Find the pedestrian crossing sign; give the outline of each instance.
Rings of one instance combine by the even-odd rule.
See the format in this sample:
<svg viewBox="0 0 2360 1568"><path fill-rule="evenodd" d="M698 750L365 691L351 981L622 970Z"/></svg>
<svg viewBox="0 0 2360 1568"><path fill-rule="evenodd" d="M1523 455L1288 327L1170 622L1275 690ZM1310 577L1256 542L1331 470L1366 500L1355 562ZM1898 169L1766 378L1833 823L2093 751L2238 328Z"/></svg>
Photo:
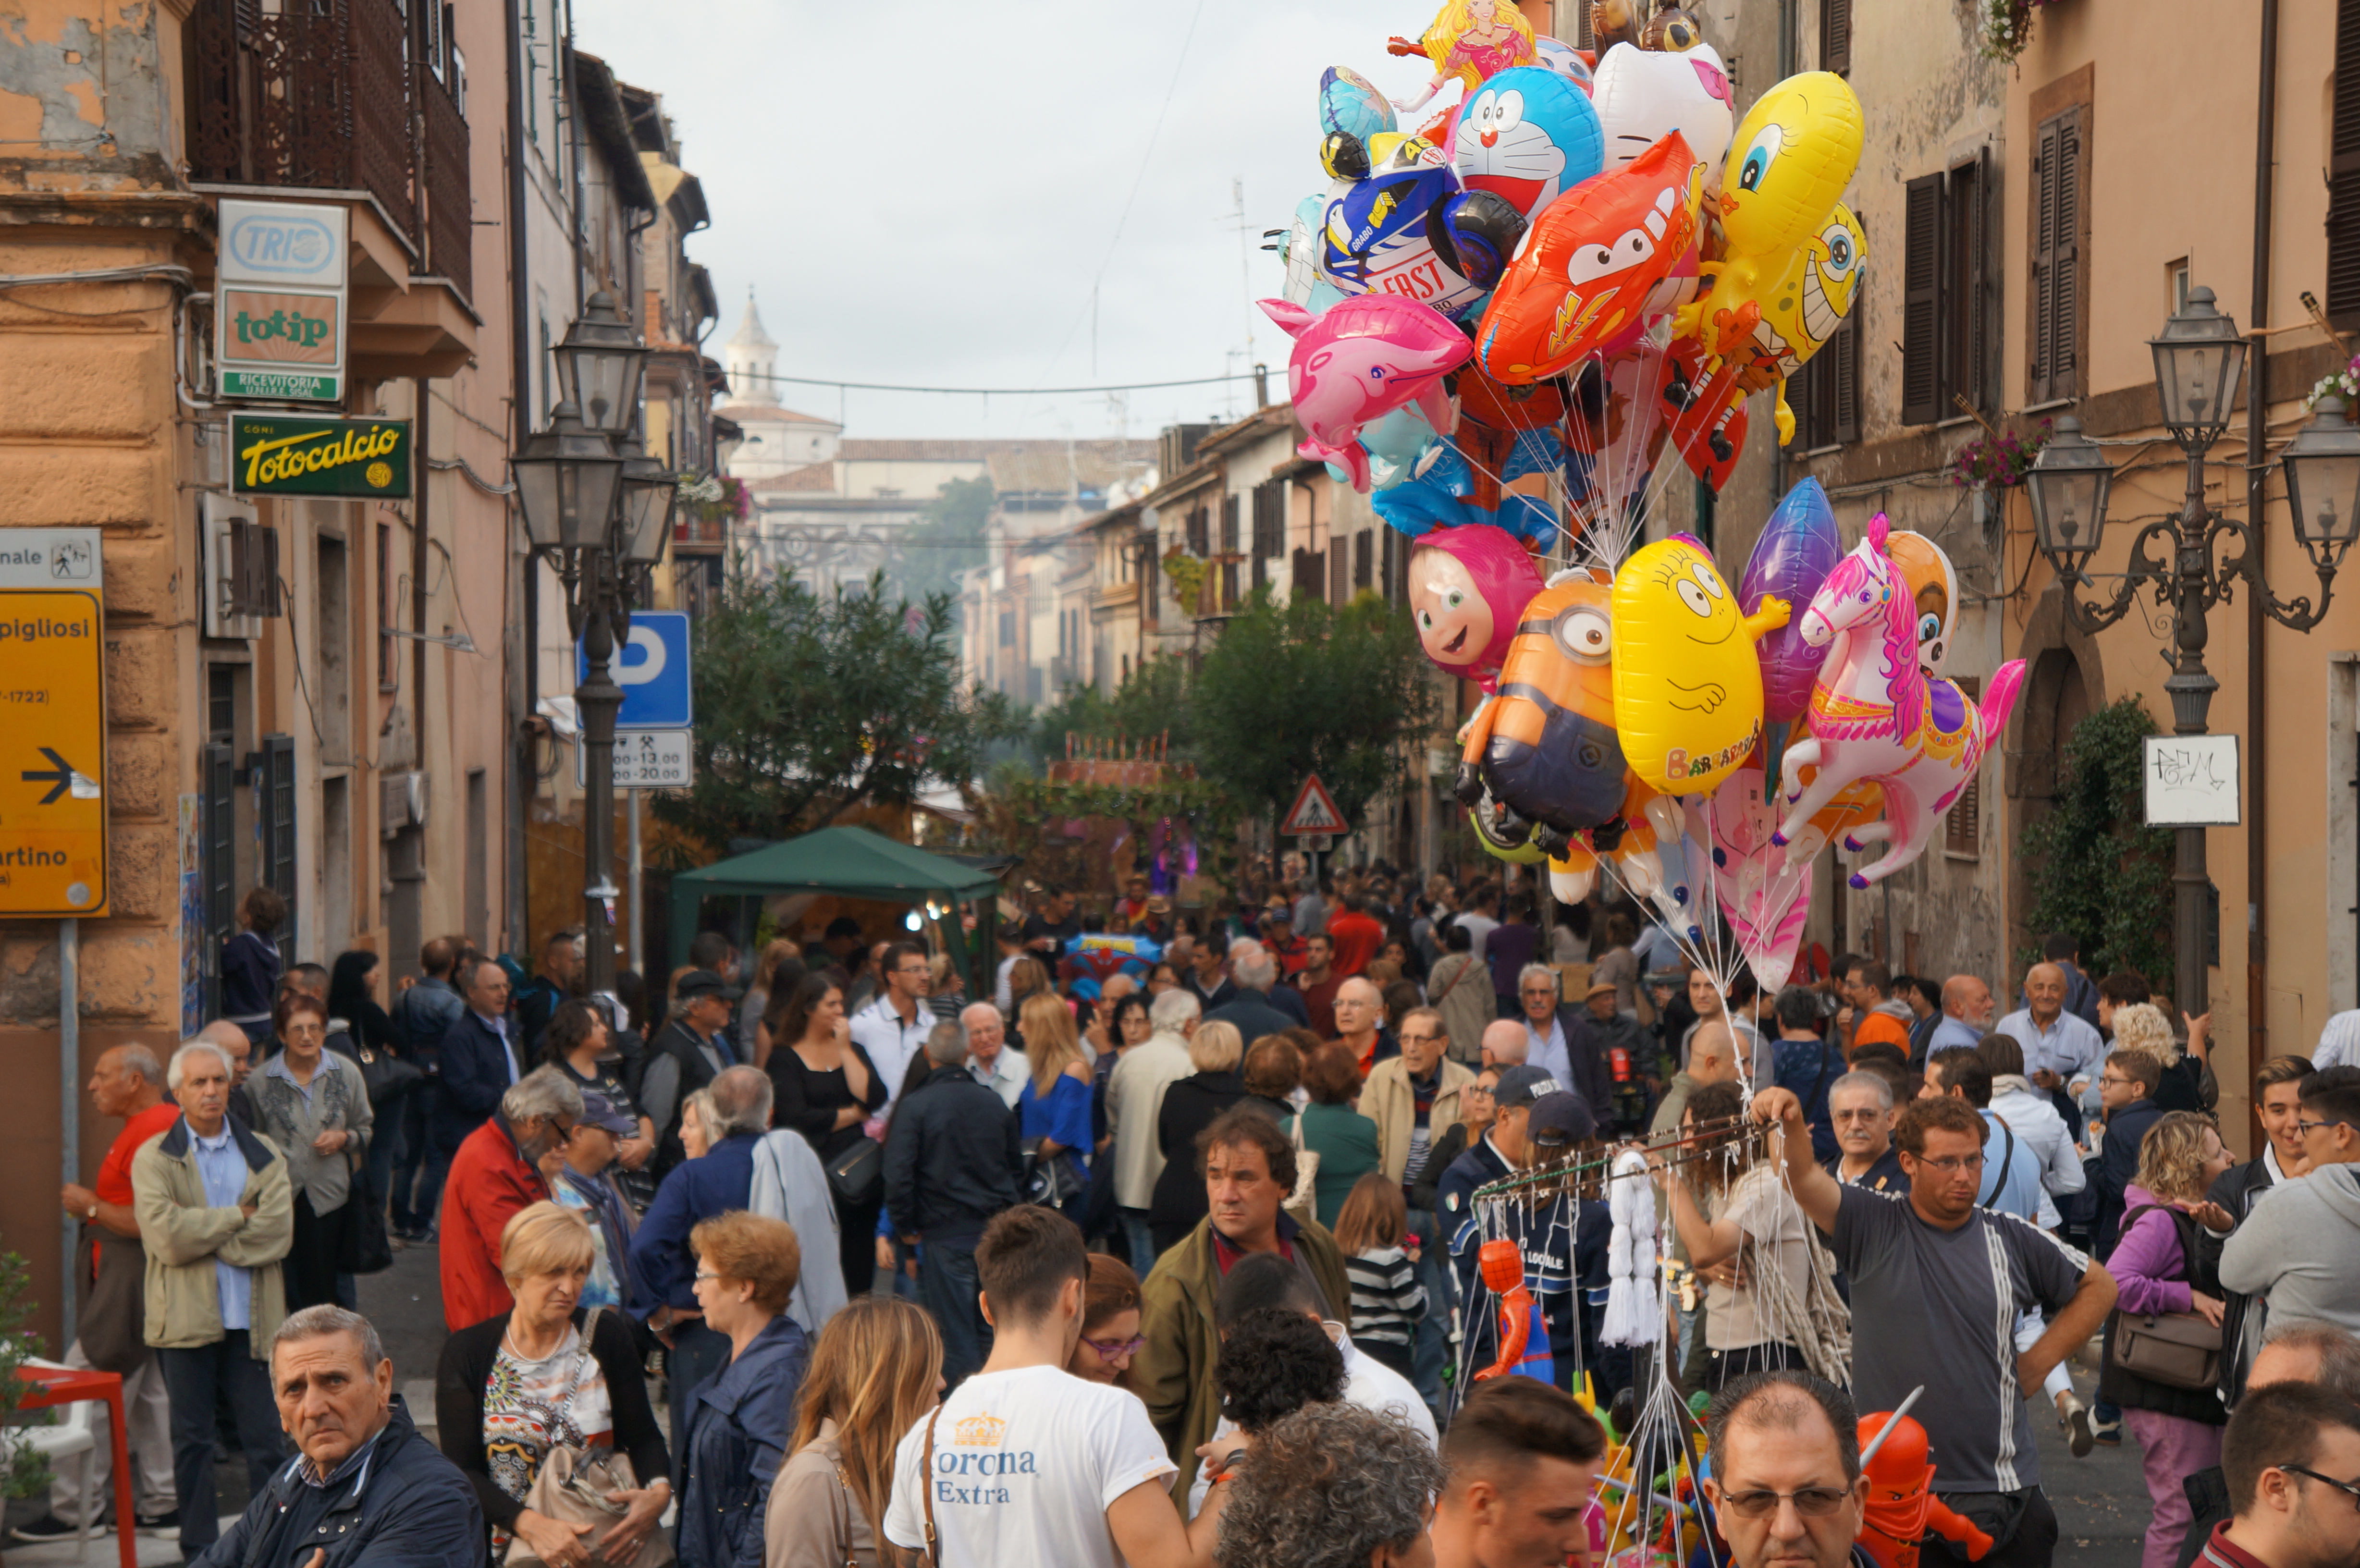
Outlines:
<svg viewBox="0 0 2360 1568"><path fill-rule="evenodd" d="M1295 835L1341 833L1346 830L1346 824L1330 794L1315 773L1307 776L1280 830L1283 834Z"/></svg>

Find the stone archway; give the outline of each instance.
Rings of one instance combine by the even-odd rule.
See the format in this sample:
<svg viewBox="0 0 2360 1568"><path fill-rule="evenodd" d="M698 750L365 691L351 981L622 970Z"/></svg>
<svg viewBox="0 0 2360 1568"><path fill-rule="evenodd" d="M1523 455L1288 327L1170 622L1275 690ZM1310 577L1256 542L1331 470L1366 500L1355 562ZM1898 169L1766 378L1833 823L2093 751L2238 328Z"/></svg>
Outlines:
<svg viewBox="0 0 2360 1568"><path fill-rule="evenodd" d="M2060 590L2053 584L2036 600L2016 650L2029 666L2024 698L2005 736L2005 785L2008 804L2005 841L2009 847L2008 905L2008 953L2012 956L2038 938L2026 928L2025 914L2032 902L2027 862L2013 850L2025 828L2047 815L2053 806L2058 776L2074 725L2106 702L2103 670L2097 644L2070 625ZM2014 977L2003 976L2011 994Z"/></svg>

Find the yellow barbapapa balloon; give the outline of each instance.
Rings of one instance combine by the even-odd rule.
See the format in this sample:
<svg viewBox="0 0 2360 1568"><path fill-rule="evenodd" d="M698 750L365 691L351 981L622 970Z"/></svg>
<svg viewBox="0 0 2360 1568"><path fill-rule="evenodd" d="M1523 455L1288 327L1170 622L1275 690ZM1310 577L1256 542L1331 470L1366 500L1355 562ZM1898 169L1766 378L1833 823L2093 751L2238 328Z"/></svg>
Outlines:
<svg viewBox="0 0 2360 1568"><path fill-rule="evenodd" d="M1612 626L1614 648L1613 702L1617 733L1630 768L1647 784L1666 795L1707 792L1744 760L1760 738L1764 713L1762 677L1755 645L1760 637L1786 624L1792 608L1785 599L1765 596L1757 614L1746 617L1706 550L1696 540L1677 535L1636 550L1617 573L1612 597Z"/></svg>

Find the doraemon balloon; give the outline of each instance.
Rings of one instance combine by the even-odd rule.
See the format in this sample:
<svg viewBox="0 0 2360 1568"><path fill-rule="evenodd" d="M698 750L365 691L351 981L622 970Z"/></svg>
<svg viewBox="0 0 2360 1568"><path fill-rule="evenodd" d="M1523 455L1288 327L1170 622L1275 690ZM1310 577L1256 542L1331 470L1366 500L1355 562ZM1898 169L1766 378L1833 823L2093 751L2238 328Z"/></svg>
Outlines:
<svg viewBox="0 0 2360 1568"><path fill-rule="evenodd" d="M1468 190L1495 193L1529 221L1565 191L1600 172L1602 166L1602 137L1598 114L1584 93L1545 68L1521 66L1492 76L1461 106L1450 137L1450 153L1459 181Z"/></svg>
<svg viewBox="0 0 2360 1568"><path fill-rule="evenodd" d="M1623 44L1610 49L1600 60L1590 94L1602 126L1606 167L1610 169L1629 163L1666 135L1676 130L1706 168L1704 182L1708 190L1719 185L1734 119L1731 88L1719 54L1708 43L1681 53L1652 52Z"/></svg>

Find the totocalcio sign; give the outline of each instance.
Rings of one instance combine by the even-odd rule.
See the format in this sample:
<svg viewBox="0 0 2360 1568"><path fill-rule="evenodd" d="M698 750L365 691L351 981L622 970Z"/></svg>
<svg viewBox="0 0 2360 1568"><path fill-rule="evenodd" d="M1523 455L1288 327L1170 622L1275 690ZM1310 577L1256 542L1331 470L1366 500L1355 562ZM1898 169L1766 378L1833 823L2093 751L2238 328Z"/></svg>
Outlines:
<svg viewBox="0 0 2360 1568"><path fill-rule="evenodd" d="M298 495L355 497L403 498L411 495L410 425L407 420L322 419L235 414L230 418L231 489L237 495Z"/></svg>

